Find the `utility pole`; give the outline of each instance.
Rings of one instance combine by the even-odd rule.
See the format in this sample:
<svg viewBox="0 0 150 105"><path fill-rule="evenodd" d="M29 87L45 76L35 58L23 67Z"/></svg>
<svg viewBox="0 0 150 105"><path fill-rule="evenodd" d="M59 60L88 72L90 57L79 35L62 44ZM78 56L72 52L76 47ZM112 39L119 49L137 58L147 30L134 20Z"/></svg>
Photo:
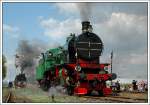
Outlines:
<svg viewBox="0 0 150 105"><path fill-rule="evenodd" d="M113 54L113 50L111 53L111 75L112 73L112 64ZM112 84L112 79L111 81L111 86Z"/></svg>

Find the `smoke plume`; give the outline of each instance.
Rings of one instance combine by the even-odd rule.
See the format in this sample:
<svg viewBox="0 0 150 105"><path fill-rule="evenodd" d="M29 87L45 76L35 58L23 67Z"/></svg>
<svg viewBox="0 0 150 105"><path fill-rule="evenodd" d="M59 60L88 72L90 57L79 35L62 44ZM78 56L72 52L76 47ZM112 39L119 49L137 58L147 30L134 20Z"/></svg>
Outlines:
<svg viewBox="0 0 150 105"><path fill-rule="evenodd" d="M34 41L30 42L26 40L21 40L18 45L16 56L16 68L20 68L21 73L25 73L26 75L26 77L32 79L30 78L31 76L33 80L33 76L35 73L36 66L38 62L38 58L40 54L46 50L47 46L45 46L46 44L40 42L40 43Z"/></svg>
<svg viewBox="0 0 150 105"><path fill-rule="evenodd" d="M80 14L82 21L89 21L91 18L92 8L91 3L77 3L77 6L80 12Z"/></svg>
<svg viewBox="0 0 150 105"><path fill-rule="evenodd" d="M60 86L53 86L49 88L49 96L53 96L51 95L58 96L63 96L67 95L67 91L64 87L59 85Z"/></svg>

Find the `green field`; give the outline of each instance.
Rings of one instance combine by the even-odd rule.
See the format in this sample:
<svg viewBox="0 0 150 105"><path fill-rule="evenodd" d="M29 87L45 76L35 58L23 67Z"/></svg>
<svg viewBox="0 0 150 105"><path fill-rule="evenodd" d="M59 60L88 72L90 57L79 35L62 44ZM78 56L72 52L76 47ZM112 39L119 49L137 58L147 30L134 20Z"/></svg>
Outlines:
<svg viewBox="0 0 150 105"><path fill-rule="evenodd" d="M73 96L69 96L65 94L55 94L54 99L55 100L52 100L51 93L42 91L38 86L29 84L28 85L26 88L16 88L18 89L12 88L15 98L15 102L20 103L83 103L88 102L90 101L84 98L85 97ZM119 96L130 98L137 99L144 99L146 103L147 102L148 96L148 94L146 93L135 93L125 92L121 92L120 91ZM6 96L8 95L9 89L7 87L3 87L2 94L3 98L3 102L5 102ZM92 99L92 102L100 102L102 101L98 100L93 101Z"/></svg>

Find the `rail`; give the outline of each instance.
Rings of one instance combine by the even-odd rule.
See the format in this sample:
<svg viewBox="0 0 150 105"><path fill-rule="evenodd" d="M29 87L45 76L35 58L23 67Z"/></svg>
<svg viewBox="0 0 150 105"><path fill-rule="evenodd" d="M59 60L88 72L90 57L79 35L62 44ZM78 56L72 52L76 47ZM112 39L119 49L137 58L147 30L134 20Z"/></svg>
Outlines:
<svg viewBox="0 0 150 105"><path fill-rule="evenodd" d="M104 101L108 102L106 101L111 101L113 103L144 103L148 101L145 99L140 99L132 98L124 97L116 96L110 97L112 96L105 97L101 97L93 96L95 97L91 96L82 96L83 98L92 99L100 100Z"/></svg>
<svg viewBox="0 0 150 105"><path fill-rule="evenodd" d="M14 103L15 101L14 92L13 94L12 88L10 88L7 96L6 97L5 103Z"/></svg>

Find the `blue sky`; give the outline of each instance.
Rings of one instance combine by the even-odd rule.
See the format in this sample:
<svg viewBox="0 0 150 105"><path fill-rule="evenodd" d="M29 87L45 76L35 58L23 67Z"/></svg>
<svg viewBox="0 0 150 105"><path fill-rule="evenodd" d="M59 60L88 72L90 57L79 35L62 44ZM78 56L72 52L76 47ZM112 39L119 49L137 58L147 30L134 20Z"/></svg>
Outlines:
<svg viewBox="0 0 150 105"><path fill-rule="evenodd" d="M17 43L13 43L18 41L18 39L23 39L32 40L36 38L42 40L46 41L47 42L51 40L44 36L43 37L43 32L42 27L40 27L39 23L39 19L40 17L44 17L45 19L50 17L55 18L56 18L61 21L67 18L67 15L61 15L59 12L58 7L54 5L56 3L3 3L3 24L9 25L13 27L18 27L19 29L17 33L20 35L16 38L12 38L9 33L5 33L5 31L4 30L3 40L4 44L3 45L5 46L3 50L5 54L6 53L9 54L7 55L14 53L14 49L16 49ZM8 48L10 52L7 52L8 50ZM11 42L11 46L10 48L10 44ZM6 36L4 35L6 34ZM6 46L6 50L5 48Z"/></svg>
<svg viewBox="0 0 150 105"><path fill-rule="evenodd" d="M14 56L16 52L17 47L20 40L24 39L29 40L38 40L43 41L46 43L50 43L48 42L52 40L47 36L44 36L43 30L39 23L39 19L42 17L44 17L46 19L50 17L55 18L57 18L57 20L61 21L67 18L67 15L60 15L58 8L55 4L56 3L3 3L3 52L8 60L8 62L14 63ZM12 29L10 32L9 30L4 28L5 25ZM8 70L8 75L10 75L9 71L13 72L12 71L14 70ZM15 28L17 28L17 31L15 31ZM63 43L64 45L64 40L61 44ZM8 69L12 69L10 68L8 67ZM11 79L14 77L13 75ZM13 66L12 63L11 66ZM14 67L11 68L14 69ZM15 36L16 35L18 36ZM10 60L12 61L9 61Z"/></svg>
<svg viewBox="0 0 150 105"><path fill-rule="evenodd" d="M22 3L20 6L20 3L4 3L3 6L3 24L8 24L12 26L16 26L19 27L19 38L26 39L30 40L36 38L43 40L44 38L44 41L48 41L46 37L45 39L42 35L43 34L42 31L41 27L39 25L38 21L38 17L42 16L46 18L50 17L49 16L50 11L52 15L50 16L55 17L57 17L61 20L62 17L58 16L56 12L55 14L55 11L58 11L56 7L53 6L53 4L43 3ZM9 42L10 41L11 41L11 37L6 37L3 35L4 37L4 45L8 46L9 44L10 43L5 43L6 42L5 39L5 37L7 41L8 41L7 38L10 38ZM18 38L12 40L13 42L18 40ZM13 51L12 47L11 49L10 47L10 51ZM15 48L17 46L11 46ZM16 43L11 43L14 44ZM4 51L5 53L5 48ZM5 35L5 32L4 33Z"/></svg>
<svg viewBox="0 0 150 105"><path fill-rule="evenodd" d="M147 78L147 3L93 3L91 5L92 11L90 20L93 26L94 32L100 36L104 43L105 50L101 58L103 62L109 62L110 51L114 50L114 70L120 77L125 78L140 78ZM76 5L76 3L3 3L3 53L6 57L8 61L7 64L9 73L8 71L7 79L13 79L15 75L16 71L14 67L14 57L18 44L21 39L25 39L31 41L37 41L40 43L44 43L50 46L54 46L57 44L63 45L65 42L65 38L71 33L75 33L78 35L81 31L81 20L82 22L79 5Z"/></svg>

